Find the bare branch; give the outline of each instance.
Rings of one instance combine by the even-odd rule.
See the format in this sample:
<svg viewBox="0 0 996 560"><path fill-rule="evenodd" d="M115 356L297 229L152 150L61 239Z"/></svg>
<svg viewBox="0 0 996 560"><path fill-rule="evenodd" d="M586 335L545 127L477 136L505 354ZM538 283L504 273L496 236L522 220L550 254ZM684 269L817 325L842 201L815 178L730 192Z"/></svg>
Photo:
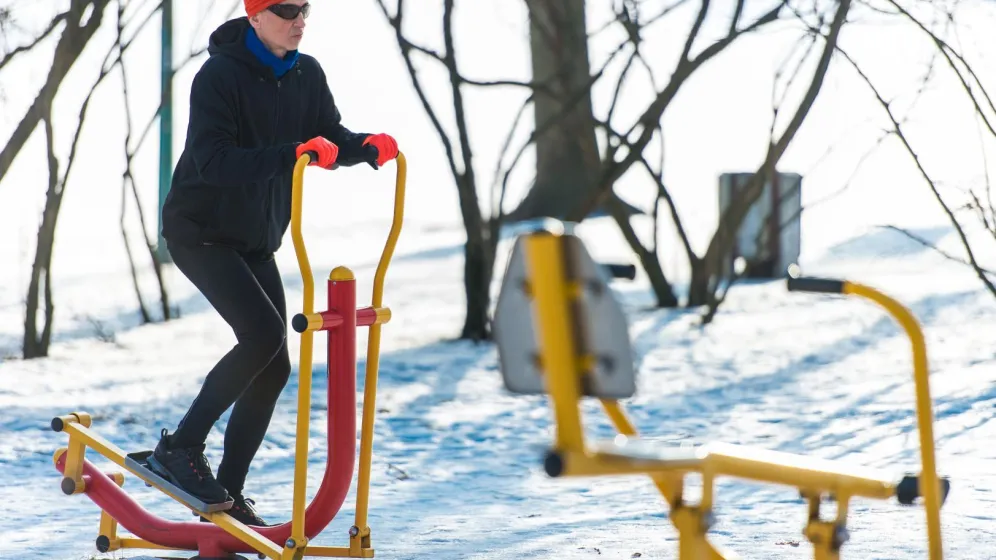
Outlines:
<svg viewBox="0 0 996 560"><path fill-rule="evenodd" d="M476 80L460 76L460 81L466 84L481 87L510 86L530 89L531 90L549 91L549 87L547 85L538 83L524 82L513 80L498 80L486 81Z"/></svg>
<svg viewBox="0 0 996 560"><path fill-rule="evenodd" d="M404 0L398 0L397 15L391 16L383 0L375 0L390 24L394 27L397 40L404 60L412 81L415 90L444 147L450 169L454 177L460 177L460 172L457 167L453 147L451 142L423 88L411 58L412 45L404 36L402 31L403 21Z"/></svg>
<svg viewBox="0 0 996 560"><path fill-rule="evenodd" d="M881 225L877 227L893 230L900 233L912 240L936 252L945 258L954 262L967 266L974 267L972 263L964 259L951 254L944 250L938 247L933 243L903 228L892 225ZM991 270L980 266L979 269L982 273L996 277L996 271Z"/></svg>
<svg viewBox="0 0 996 560"><path fill-rule="evenodd" d="M990 110L996 111L993 101L971 66L964 57L934 33L928 29L914 16L902 7L894 0L888 0L897 10L924 32L937 47L949 64L971 100L978 115L992 134L996 137L996 130L990 120L983 112L979 102L972 88L953 59L953 57L964 66L965 70L979 88Z"/></svg>
<svg viewBox="0 0 996 560"><path fill-rule="evenodd" d="M748 26L729 35L707 47L694 59L688 61L687 56L697 30L691 34L685 49L685 53L679 61L666 87L659 92L654 100L624 136L628 138L636 129L643 128L638 140L632 143L630 151L622 161L614 161L604 166L593 195L566 219L573 221L580 221L594 209L602 205L613 185L639 158L639 154L651 140L654 131L664 112L687 80L698 68L721 52L742 35L753 32L777 20L788 0L784 0ZM708 0L704 0L700 18L704 19L704 13L708 6ZM696 25L702 26L698 20Z"/></svg>
<svg viewBox="0 0 996 560"><path fill-rule="evenodd" d="M816 39L818 35L812 34L808 34L800 37L788 54L776 72L772 92L772 118L769 133L771 139L774 138L776 123L780 108L785 101L792 86L800 75L805 61L809 57L816 45ZM776 95L777 85L781 77L786 71L786 67L797 48L802 48L803 43L806 43L801 56L790 72L789 77L782 91L782 95L776 100Z"/></svg>
<svg viewBox="0 0 996 560"><path fill-rule="evenodd" d="M690 31L681 55L679 61L679 67L690 62L689 56L694 42L697 37L709 11L710 0L702 0L702 5Z"/></svg>
<svg viewBox="0 0 996 560"><path fill-rule="evenodd" d="M613 191L607 203L607 209L619 226L626 240L637 255L658 299L657 306L662 307L674 307L678 306L678 301L660 266L658 256L646 248L639 239L626 213L625 204Z"/></svg>
<svg viewBox="0 0 996 560"><path fill-rule="evenodd" d="M464 162L463 176L469 184L474 184L474 169L472 163L473 154L466 124L465 108L461 88L461 79L457 67L456 56L454 44L452 21L455 7L454 0L444 0L443 28L444 44L446 48L445 63L450 75L450 84L458 135ZM466 195L473 198L473 204L477 203L477 194L471 189ZM471 201L463 201L468 204Z"/></svg>
<svg viewBox="0 0 996 560"><path fill-rule="evenodd" d="M133 155L129 149L131 141L133 126L132 121L128 74L123 62L120 66L125 123L125 136L123 141L125 156L125 167L122 177L122 183L120 217L120 230L129 264L132 281L143 323L151 323L151 316L145 303L138 278L137 266L132 252L126 225L126 218L128 183L134 184L134 179L132 171L132 163ZM118 0L118 20L116 41L119 51L123 50L122 35L123 28L121 19L125 8L124 0ZM144 232L144 219L142 224Z"/></svg>
<svg viewBox="0 0 996 560"><path fill-rule="evenodd" d="M15 48L4 56L0 61L0 70L18 55L24 52L30 51L43 41L56 30L59 24L66 20L68 16L68 12L64 12L55 16L45 30L37 37L29 43Z"/></svg>
<svg viewBox="0 0 996 560"><path fill-rule="evenodd" d="M523 103L518 110L511 126L502 146L496 165L492 183L492 193L499 189L500 182L500 193L496 202L492 194L492 199L494 206L492 209L492 219L501 222L504 216L503 205L507 190L508 178L511 172L512 168L504 175L504 180L500 179L501 174L502 164L510 147L514 133L518 126L527 109L534 99L535 95L530 95Z"/></svg>
<svg viewBox="0 0 996 560"><path fill-rule="evenodd" d="M677 206L672 197L664 182L662 174L654 170L646 159L641 153L640 161L643 166L655 181L658 188L659 197L664 199L668 206L671 215L672 221L678 233L689 262L694 262L699 259L692 248L689 237L678 212Z"/></svg>
<svg viewBox="0 0 996 560"><path fill-rule="evenodd" d="M923 166L919 156L910 143L902 130L902 126L895 116L889 104L884 98L871 80L848 53L837 45L838 50L863 80L891 121L895 135L899 138L904 147L949 219L960 238L968 256L969 262L976 274L993 295L996 295L996 286L986 275L986 271L982 269L975 257L974 253L963 229L954 214L941 195L935 182Z"/></svg>
<svg viewBox="0 0 996 560"><path fill-rule="evenodd" d="M34 101L15 128L7 142L0 151L0 182L6 174L15 158L45 115L46 107L50 106L60 86L86 45L99 27L108 0L73 0L71 7L67 14L67 24L56 46L46 80ZM85 9L89 5L93 6L94 13L84 25L81 24Z"/></svg>

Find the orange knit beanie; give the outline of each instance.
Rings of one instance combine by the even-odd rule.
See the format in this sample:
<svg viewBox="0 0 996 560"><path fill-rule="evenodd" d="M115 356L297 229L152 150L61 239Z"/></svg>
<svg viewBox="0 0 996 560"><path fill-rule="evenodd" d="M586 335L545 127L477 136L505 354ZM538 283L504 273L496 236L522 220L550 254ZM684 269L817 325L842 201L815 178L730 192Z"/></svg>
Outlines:
<svg viewBox="0 0 996 560"><path fill-rule="evenodd" d="M270 6L281 3L282 0L244 0L245 9L248 16L251 17Z"/></svg>

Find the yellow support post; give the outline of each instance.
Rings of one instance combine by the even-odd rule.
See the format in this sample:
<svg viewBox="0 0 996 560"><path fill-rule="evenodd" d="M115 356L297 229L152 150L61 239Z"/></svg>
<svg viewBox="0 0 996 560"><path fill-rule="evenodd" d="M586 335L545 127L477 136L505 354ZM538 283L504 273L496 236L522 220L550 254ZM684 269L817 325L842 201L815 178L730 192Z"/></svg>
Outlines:
<svg viewBox="0 0 996 560"><path fill-rule="evenodd" d="M103 537L107 539L107 546L106 550L101 549L100 552L105 552L117 550L121 547L120 540L117 535L118 522L105 511L101 509L98 531L98 538ZM109 474L113 481L121 488L124 483L124 477L123 473L114 472ZM98 541L98 549L101 545Z"/></svg>
<svg viewBox="0 0 996 560"><path fill-rule="evenodd" d="M361 429L356 505L354 526L350 530L350 554L357 557L364 557L364 551L372 547L368 522L369 491L375 412L376 393L378 378L381 334L382 323L378 321L369 327ZM403 222L407 164L405 155L400 151L396 159L397 170L392 225L374 277L371 306L377 310L377 318L381 318L383 303L383 291L387 270L400 235ZM385 319L390 319L390 310L385 310Z"/></svg>
<svg viewBox="0 0 996 560"><path fill-rule="evenodd" d="M888 311L902 327L910 340L912 349L918 428L922 467L921 488L926 514L930 560L942 560L943 550L940 518L941 498L941 487L937 473L933 429L933 416L932 401L929 385L929 374L926 347L922 330L917 320L907 308L894 299L875 289L855 282L845 281L843 285L843 293L856 295L871 300Z"/></svg>
<svg viewBox="0 0 996 560"><path fill-rule="evenodd" d="M286 560L294 557L297 549L306 545L305 528L305 505L307 481L307 467L309 447L312 377L313 343L314 331L307 330L301 333L295 454L291 536L286 544L293 545L286 547L282 557ZM301 228L303 174L310 161L310 155L305 155L298 159L293 172L292 187L291 233L303 282L303 298L302 313L307 316L314 313L314 278L304 243Z"/></svg>
<svg viewBox="0 0 996 560"><path fill-rule="evenodd" d="M584 454L584 442L580 411L578 404L580 396L578 358L573 338L574 330L571 325L568 290L562 241L560 237L552 234L538 234L526 237L524 248L527 276L534 301L534 319L540 351L540 360L553 406L557 428L556 447L558 452L573 451Z"/></svg>
<svg viewBox="0 0 996 560"><path fill-rule="evenodd" d="M682 476L664 473L650 475L651 479L670 507L674 507L679 504L683 493L683 480ZM603 408L618 433L628 437L638 437L638 433L618 402L606 399L600 399Z"/></svg>

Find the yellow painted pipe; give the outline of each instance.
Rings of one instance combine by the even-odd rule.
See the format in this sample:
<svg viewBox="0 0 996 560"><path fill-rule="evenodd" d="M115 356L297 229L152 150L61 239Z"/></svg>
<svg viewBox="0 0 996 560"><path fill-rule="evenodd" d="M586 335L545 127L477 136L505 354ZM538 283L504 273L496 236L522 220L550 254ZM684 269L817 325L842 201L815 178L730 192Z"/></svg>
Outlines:
<svg viewBox="0 0 996 560"><path fill-rule="evenodd" d="M537 233L524 238L524 249L527 278L533 297L537 332L536 336L548 391L551 398L555 416L557 450L562 452L569 451L583 454L585 450L581 415L579 407L580 391L577 351L572 336L568 289L562 240L559 236L547 233Z"/></svg>
<svg viewBox="0 0 996 560"><path fill-rule="evenodd" d="M932 400L929 385L929 374L926 347L922 330L916 318L907 308L894 299L875 289L855 282L845 281L843 285L843 292L869 299L887 310L903 328L910 340L912 348L917 414L922 466L920 482L926 512L930 560L942 560L943 550L940 520L940 485L937 473L933 429L933 417Z"/></svg>
<svg viewBox="0 0 996 560"><path fill-rule="evenodd" d="M381 332L381 324L379 321L369 327L363 402L355 519L356 534L351 536L351 548L357 549L361 540L365 545L369 539L369 529L367 525L370 477L372 454L376 393L378 378ZM387 271L403 225L407 172L407 164L405 155L399 151L396 161L397 168L392 226L375 273L372 297L372 307L378 310L377 317L381 317L383 302L383 289ZM388 309L386 318L391 317Z"/></svg>
<svg viewBox="0 0 996 560"><path fill-rule="evenodd" d="M314 330L307 330L301 334L295 454L291 537L297 543L305 542L305 501L306 497L308 449L312 383L313 347ZM303 292L302 313L308 317L314 313L314 279L301 230L303 198L303 174L311 159L309 154L305 154L297 160L293 173L291 216L291 233L302 278Z"/></svg>

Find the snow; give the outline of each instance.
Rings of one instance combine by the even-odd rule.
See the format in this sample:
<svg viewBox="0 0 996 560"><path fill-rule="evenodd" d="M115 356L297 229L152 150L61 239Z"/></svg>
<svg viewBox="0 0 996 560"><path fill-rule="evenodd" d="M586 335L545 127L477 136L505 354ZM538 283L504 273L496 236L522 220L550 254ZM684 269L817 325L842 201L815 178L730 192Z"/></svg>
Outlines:
<svg viewBox="0 0 996 560"><path fill-rule="evenodd" d="M646 478L551 480L541 471L542 452L552 440L550 412L543 398L509 395L502 387L494 345L454 341L463 322L462 233L454 189L435 134L413 94L390 30L372 2L336 5L340 17L312 17L306 42L324 64L336 67L333 87L348 122L358 129L392 131L410 160L405 226L386 282L385 299L394 316L383 332L369 521L378 558L676 558L675 537L660 497ZM44 138L37 134L0 186L0 484L0 558L71 560L93 557L99 510L84 496L64 497L51 458L66 437L49 429L50 418L78 409L94 413L94 429L126 450L147 449L183 415L207 370L235 341L229 329L176 269L165 271L180 320L141 326L119 234L121 121L114 77L95 103L60 221L55 260L56 331L49 358L18 360L26 286L45 177L38 172ZM624 404L642 435L661 445L721 441L829 458L887 469L898 476L919 467L909 346L904 334L882 310L865 301L786 292L783 282L738 282L711 326L700 329L693 311L655 310L646 278L612 284L629 316L640 392ZM939 470L952 479L952 492L942 514L946 558L984 559L993 557L996 476L996 353L992 326L996 302L970 270L879 224L898 224L960 257L959 242L904 154L888 142L845 193L803 215L803 272L866 282L906 303L922 323L928 344ZM766 138L770 84L752 71L726 103L698 102L758 56L770 61L786 39L770 35L711 65L676 101L664 124L681 139L668 145L668 176L684 217L701 210L703 219L686 219L695 248L702 249L715 219L714 186L720 172L753 168ZM305 232L316 282L316 308L324 307L323 279L334 265L349 265L358 276L358 304L369 302L374 269L389 226L393 168L306 172ZM878 132L867 97L844 71L832 75L807 127L784 161L786 171L803 171L806 203L839 189ZM806 509L794 490L723 480L718 489L713 541L748 558L782 559L812 557L802 532ZM851 539L843 551L847 558L925 558L924 509L857 499L849 516ZM487 39L461 50L461 62L475 78L523 77L529 54L511 37L522 37L522 18L481 0L480 9L460 11L460 40ZM291 504L296 375L285 390L246 486L264 518L287 520ZM911 125L911 136L929 155L931 169L962 187L980 183L975 127L937 88L919 107L945 116L940 133L926 117ZM488 178L518 101L496 102L494 92L468 96L479 176ZM324 337L316 337L309 494L314 493L324 460ZM130 87L138 100L136 123L145 123L158 84L155 64L155 40L135 45ZM633 262L633 256L612 223L597 219L578 228L595 259ZM0 138L10 134L44 72L23 63L21 88L5 80ZM189 512L129 476L125 487L148 508L172 519L189 520ZM153 138L135 163L148 217L155 213L156 146ZM292 314L301 307L301 282L289 237L278 255ZM914 45L898 26L847 36L855 49L873 38L913 58ZM351 493L338 517L315 542L344 546L356 496ZM66 82L88 87L110 36L106 33ZM687 275L671 233L661 233L664 270L680 283ZM862 56L908 79L920 70L875 47ZM438 13L412 12L409 30L428 47ZM612 432L594 402L584 404L591 437L608 438ZM992 269L996 259L992 238L973 232L980 259ZM211 464L219 462L225 416L207 441ZM60 98L56 124L75 118L78 100ZM363 57L350 56L338 46L383 41ZM621 192L642 201L639 181L627 175ZM177 99L184 100L191 74L189 68L177 78ZM148 301L155 282L144 264L141 281ZM366 337L361 330L358 371L364 371ZM178 34L195 43L192 17ZM498 42L508 48L498 56L479 45ZM833 141L837 151L821 165L816 163ZM292 361L297 362L298 335L290 335ZM59 132L60 155L68 148L67 132ZM186 122L182 100L173 121ZM446 91L433 98L445 108ZM132 550L113 557L149 554Z"/></svg>
<svg viewBox="0 0 996 560"><path fill-rule="evenodd" d="M549 480L541 470L542 451L552 440L550 414L543 398L509 395L502 387L494 346L449 341L461 319L459 234L453 231L424 236L410 230L408 238L427 240L425 247L408 242L389 269L385 300L395 317L384 329L374 453L370 521L378 557L490 558L613 557L674 558L675 536L653 487L644 478ZM650 441L673 445L716 440L848 461L883 468L900 475L919 466L908 341L890 318L869 302L786 292L782 282L738 283L711 327L700 329L692 312L647 309L646 286L639 281L614 284L629 313L639 372L639 394L625 404L638 428ZM0 557L71 559L90 556L99 512L84 496L62 496L50 456L65 440L47 427L51 417L80 409L95 413L94 429L127 450L152 447L160 427L172 427L189 404L205 371L234 341L220 320L179 278L173 278L183 317L170 323L117 329L112 342L77 335L56 344L49 359L0 363L0 419L4 435L0 456L1 500L8 505L0 514L5 534ZM995 535L992 522L995 452L985 442L996 435L992 334L993 299L966 270L931 253L909 251L903 273L864 255L874 247L865 247L847 264L862 273L847 277L884 289L908 304L925 328L931 365L939 468L954 484L942 516L947 555L953 558L984 558ZM725 479L719 487L713 540L748 557L799 558L808 554L801 533L806 508L793 490ZM849 520L853 538L844 549L849 558L908 558L925 556L923 508L857 499ZM264 517L287 520L291 500L296 376L285 391L247 485ZM317 283L338 263L353 267L367 302L375 258L334 261L321 255L339 236L308 236ZM130 477L126 487L147 507L175 520L190 513ZM313 411L309 492L314 492L324 459L324 412L318 404ZM351 493L341 513L315 542L343 546L353 515ZM301 294L291 251L280 254L292 310L299 307ZM609 235L612 224L596 221L578 229L590 247ZM594 403L585 403L592 438L612 434ZM316 338L315 401L322 402L324 338ZM208 441L212 465L220 459L224 417ZM368 255L379 249L377 236L369 236ZM359 371L363 372L366 340L361 340ZM821 271L819 258L805 268ZM860 249L860 239L841 245Z"/></svg>

